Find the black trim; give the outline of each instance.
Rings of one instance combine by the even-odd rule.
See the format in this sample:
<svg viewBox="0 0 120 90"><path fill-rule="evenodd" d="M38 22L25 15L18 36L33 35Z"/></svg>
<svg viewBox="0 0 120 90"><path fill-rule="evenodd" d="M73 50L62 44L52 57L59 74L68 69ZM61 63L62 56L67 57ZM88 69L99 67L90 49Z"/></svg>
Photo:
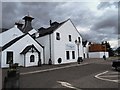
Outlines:
<svg viewBox="0 0 120 90"><path fill-rule="evenodd" d="M3 51L7 48L9 47L16 42L25 36L27 34L25 34L12 40L6 44L2 47L2 51Z"/></svg>
<svg viewBox="0 0 120 90"><path fill-rule="evenodd" d="M33 36L28 33L29 36L33 39L43 48L45 47L41 45L37 40L32 37Z"/></svg>
<svg viewBox="0 0 120 90"><path fill-rule="evenodd" d="M13 44L18 41L25 36L28 35L35 41L43 48L43 46L36 40L28 33L25 34L14 39L9 42L2 47L2 51L3 51L7 48L11 46Z"/></svg>
<svg viewBox="0 0 120 90"><path fill-rule="evenodd" d="M49 41L50 53L50 60L51 58L51 34L49 34Z"/></svg>
<svg viewBox="0 0 120 90"><path fill-rule="evenodd" d="M33 48L39 53L40 53L34 45L33 44L28 46L19 54L25 54L32 48Z"/></svg>
<svg viewBox="0 0 120 90"><path fill-rule="evenodd" d="M66 22L70 19L67 20L62 22L51 26L50 27L41 29L42 28L38 29L39 37L38 38L52 33L60 27Z"/></svg>

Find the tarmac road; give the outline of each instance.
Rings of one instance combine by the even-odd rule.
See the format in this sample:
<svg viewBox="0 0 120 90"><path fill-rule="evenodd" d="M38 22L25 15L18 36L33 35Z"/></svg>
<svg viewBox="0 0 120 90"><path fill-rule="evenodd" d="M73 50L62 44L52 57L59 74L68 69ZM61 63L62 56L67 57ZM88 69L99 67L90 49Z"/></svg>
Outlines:
<svg viewBox="0 0 120 90"><path fill-rule="evenodd" d="M21 75L20 80L20 87L23 88L77 88L78 90L80 89L84 90L86 88L98 88L96 89L101 88L109 88L107 89L115 88L113 89L118 88L118 83L106 81L100 80L96 78L95 79L95 75L99 74L99 73L107 71L110 71L117 72L115 71L111 68L111 66L110 62L104 61L106 62L100 62L92 63L84 65L82 65L66 68L59 69L45 72L40 72L31 74Z"/></svg>

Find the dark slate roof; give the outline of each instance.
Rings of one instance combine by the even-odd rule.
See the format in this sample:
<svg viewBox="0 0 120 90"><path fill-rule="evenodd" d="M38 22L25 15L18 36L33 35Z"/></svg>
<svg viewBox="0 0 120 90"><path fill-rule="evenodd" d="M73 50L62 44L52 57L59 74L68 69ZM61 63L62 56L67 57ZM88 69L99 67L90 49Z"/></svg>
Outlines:
<svg viewBox="0 0 120 90"><path fill-rule="evenodd" d="M12 40L6 44L2 47L2 51L3 51L10 46L19 40L27 34L25 34L23 35L18 37Z"/></svg>
<svg viewBox="0 0 120 90"><path fill-rule="evenodd" d="M63 24L67 21L69 20L67 20L65 21L60 23L56 22L53 22L50 27L46 28L40 27L42 28L38 29L39 37L47 35L52 33Z"/></svg>
<svg viewBox="0 0 120 90"><path fill-rule="evenodd" d="M28 33L25 34L14 39L9 42L2 47L2 51L3 51L10 46L22 38L26 35L28 35L32 38L43 48L45 47L43 46L36 40Z"/></svg>
<svg viewBox="0 0 120 90"><path fill-rule="evenodd" d="M25 54L32 48L33 48L38 52L39 52L36 47L32 44L32 45L27 46L20 54Z"/></svg>
<svg viewBox="0 0 120 90"><path fill-rule="evenodd" d="M83 41L82 42L83 47L86 47L87 41L87 40Z"/></svg>

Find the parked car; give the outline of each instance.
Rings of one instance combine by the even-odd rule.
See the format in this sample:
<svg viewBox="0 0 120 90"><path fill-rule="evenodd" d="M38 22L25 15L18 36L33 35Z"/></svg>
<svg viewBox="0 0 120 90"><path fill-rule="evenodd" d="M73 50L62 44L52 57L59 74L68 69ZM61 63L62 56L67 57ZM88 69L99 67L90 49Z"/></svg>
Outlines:
<svg viewBox="0 0 120 90"><path fill-rule="evenodd" d="M120 60L114 60L112 63L112 67L116 68L115 69L115 70L119 70L120 68Z"/></svg>

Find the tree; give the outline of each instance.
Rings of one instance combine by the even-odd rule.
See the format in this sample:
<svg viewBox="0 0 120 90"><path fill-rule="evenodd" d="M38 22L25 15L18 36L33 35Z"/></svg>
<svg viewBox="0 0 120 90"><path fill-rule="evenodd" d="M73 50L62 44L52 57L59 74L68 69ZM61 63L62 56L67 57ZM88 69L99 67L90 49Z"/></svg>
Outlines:
<svg viewBox="0 0 120 90"><path fill-rule="evenodd" d="M118 47L115 51L119 56L120 54L120 47Z"/></svg>
<svg viewBox="0 0 120 90"><path fill-rule="evenodd" d="M109 43L110 42L104 41L106 42L102 42L101 44L106 46L106 50L109 54L109 56L114 56L114 52Z"/></svg>

